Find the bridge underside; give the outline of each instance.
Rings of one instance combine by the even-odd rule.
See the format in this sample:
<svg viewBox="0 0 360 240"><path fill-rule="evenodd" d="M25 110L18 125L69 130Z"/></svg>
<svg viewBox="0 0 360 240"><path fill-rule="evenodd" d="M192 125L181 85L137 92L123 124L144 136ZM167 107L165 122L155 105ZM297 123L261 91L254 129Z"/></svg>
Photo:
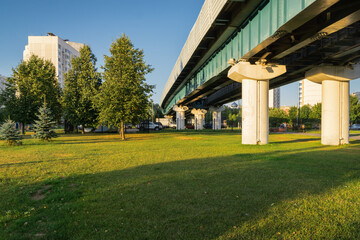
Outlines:
<svg viewBox="0 0 360 240"><path fill-rule="evenodd" d="M345 66L352 63L359 62L360 56L360 1L342 0L318 14L307 12L300 14L284 25L279 31L246 54L242 57L253 63L257 61L265 55L268 62L286 65L287 69L286 73L270 81L270 89L285 85L305 78L305 72L316 66L325 65ZM241 91L241 83L235 82L226 77L230 66L212 78L208 80L196 89L180 100L177 104L187 106L191 108L208 108L211 106L221 105L242 98ZM299 22L303 21L304 14L314 14L316 17L300 25ZM172 112L171 108L168 113Z"/></svg>

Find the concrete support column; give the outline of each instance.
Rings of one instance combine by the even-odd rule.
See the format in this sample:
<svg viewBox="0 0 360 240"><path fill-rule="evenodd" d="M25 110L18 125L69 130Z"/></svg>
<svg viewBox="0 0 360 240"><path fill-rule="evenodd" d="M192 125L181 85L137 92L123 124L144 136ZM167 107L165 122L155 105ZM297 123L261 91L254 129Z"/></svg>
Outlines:
<svg viewBox="0 0 360 240"><path fill-rule="evenodd" d="M269 80L278 76L286 72L286 67L283 65L267 64L269 65L259 64L251 64L248 62L239 62L230 69L227 76L231 79L242 83L242 144L267 144L269 141L268 134L269 136L269 114L268 110Z"/></svg>
<svg viewBox="0 0 360 240"><path fill-rule="evenodd" d="M308 80L322 84L322 105L321 128L321 143L325 145L340 145L349 143L349 81L360 77L360 65L358 64L351 68L340 66L324 66L313 68L306 73L306 77Z"/></svg>
<svg viewBox="0 0 360 240"><path fill-rule="evenodd" d="M202 109L192 109L191 113L194 114L195 118L195 130L202 130L205 123L205 115L207 112L206 110Z"/></svg>
<svg viewBox="0 0 360 240"><path fill-rule="evenodd" d="M188 109L188 107L184 106L179 106L175 105L173 108L173 109L176 113L176 129L179 130L184 130L185 128L185 113Z"/></svg>
<svg viewBox="0 0 360 240"><path fill-rule="evenodd" d="M213 130L221 130L221 112L225 110L225 107L223 106L219 107L210 107L210 111L214 112L213 113L213 122L212 126Z"/></svg>

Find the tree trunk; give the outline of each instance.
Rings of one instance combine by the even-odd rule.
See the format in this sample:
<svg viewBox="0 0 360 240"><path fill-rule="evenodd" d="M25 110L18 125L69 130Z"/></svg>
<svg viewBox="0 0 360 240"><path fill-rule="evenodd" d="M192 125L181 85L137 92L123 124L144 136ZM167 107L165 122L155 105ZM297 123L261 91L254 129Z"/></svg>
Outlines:
<svg viewBox="0 0 360 240"><path fill-rule="evenodd" d="M20 124L22 124L21 129L22 127L22 134L25 135L25 127L26 123L24 122L22 123Z"/></svg>
<svg viewBox="0 0 360 240"><path fill-rule="evenodd" d="M85 134L84 125L81 125L81 133L84 134Z"/></svg>
<svg viewBox="0 0 360 240"><path fill-rule="evenodd" d="M124 125L123 121L121 121L120 132L120 133L121 138L124 142L125 138Z"/></svg>

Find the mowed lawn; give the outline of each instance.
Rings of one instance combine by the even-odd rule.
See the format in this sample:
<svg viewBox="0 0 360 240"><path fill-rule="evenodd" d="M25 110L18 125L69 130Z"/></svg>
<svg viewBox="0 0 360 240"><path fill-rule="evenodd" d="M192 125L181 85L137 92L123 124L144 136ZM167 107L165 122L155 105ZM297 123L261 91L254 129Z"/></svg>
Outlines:
<svg viewBox="0 0 360 240"><path fill-rule="evenodd" d="M123 143L117 134L62 135L49 143L31 139L25 139L22 146L14 147L0 146L0 239L194 239L360 239L360 140L352 140L350 145L337 147L321 146L319 137L288 134L270 134L270 144L265 146L241 146L241 135L236 132L164 132L145 134L127 134L128 140Z"/></svg>

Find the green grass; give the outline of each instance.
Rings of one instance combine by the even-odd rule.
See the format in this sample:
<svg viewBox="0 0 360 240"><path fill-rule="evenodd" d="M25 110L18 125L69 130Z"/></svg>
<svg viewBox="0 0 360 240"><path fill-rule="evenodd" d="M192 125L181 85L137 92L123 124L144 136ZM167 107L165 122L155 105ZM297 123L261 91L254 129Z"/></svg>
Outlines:
<svg viewBox="0 0 360 240"><path fill-rule="evenodd" d="M350 145L337 147L322 146L318 137L289 134L270 134L270 144L263 146L241 146L241 136L235 131L216 133L211 131L201 132L165 132L145 134L128 134L128 140L122 143L119 136L114 134L64 135L47 144L33 139L25 139L22 146L14 147L0 146L0 239L205 239L360 239L360 140L352 141Z"/></svg>

